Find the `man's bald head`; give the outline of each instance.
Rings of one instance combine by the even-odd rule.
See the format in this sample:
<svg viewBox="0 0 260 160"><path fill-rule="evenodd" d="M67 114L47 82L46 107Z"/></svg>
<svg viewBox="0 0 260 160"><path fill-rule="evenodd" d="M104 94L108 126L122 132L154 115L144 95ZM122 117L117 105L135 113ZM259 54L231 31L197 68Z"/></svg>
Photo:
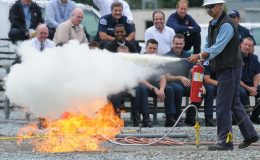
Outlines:
<svg viewBox="0 0 260 160"><path fill-rule="evenodd" d="M40 42L44 42L48 37L48 33L49 34L47 26L44 24L39 24L37 28L36 29L36 37Z"/></svg>
<svg viewBox="0 0 260 160"><path fill-rule="evenodd" d="M72 11L71 21L74 26L77 26L81 23L84 16L84 13L82 9L77 7Z"/></svg>

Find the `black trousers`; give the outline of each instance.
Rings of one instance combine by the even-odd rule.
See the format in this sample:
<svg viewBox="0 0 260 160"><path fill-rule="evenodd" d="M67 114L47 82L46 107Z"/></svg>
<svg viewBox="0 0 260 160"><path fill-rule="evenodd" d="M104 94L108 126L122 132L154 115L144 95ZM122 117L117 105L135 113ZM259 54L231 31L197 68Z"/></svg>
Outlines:
<svg viewBox="0 0 260 160"><path fill-rule="evenodd" d="M22 41L28 39L29 39L29 37L25 35L25 33L17 28L11 28L8 34L8 36L12 43L14 43L18 41Z"/></svg>
<svg viewBox="0 0 260 160"><path fill-rule="evenodd" d="M56 28L51 28L48 26L47 25L49 33L48 39L49 39L53 40L55 32L56 32Z"/></svg>

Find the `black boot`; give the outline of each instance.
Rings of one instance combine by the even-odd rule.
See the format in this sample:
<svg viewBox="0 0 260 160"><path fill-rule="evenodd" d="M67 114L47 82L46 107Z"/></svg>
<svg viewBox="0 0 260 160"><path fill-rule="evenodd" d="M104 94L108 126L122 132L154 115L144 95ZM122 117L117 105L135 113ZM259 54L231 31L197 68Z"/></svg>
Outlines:
<svg viewBox="0 0 260 160"><path fill-rule="evenodd" d="M256 124L260 124L260 116L259 118L260 112L260 108L259 104L257 105L256 103L256 105L250 117L251 121ZM260 103L259 101L258 103Z"/></svg>
<svg viewBox="0 0 260 160"><path fill-rule="evenodd" d="M213 117L211 116L205 116L205 126L212 127L210 126L214 126L213 119Z"/></svg>
<svg viewBox="0 0 260 160"><path fill-rule="evenodd" d="M142 114L143 116L143 127L152 127L152 123L150 118L149 113L144 113Z"/></svg>
<svg viewBox="0 0 260 160"><path fill-rule="evenodd" d="M186 115L185 122L188 126L194 126L196 122L195 118L196 114L196 110L193 108L189 108L187 111Z"/></svg>
<svg viewBox="0 0 260 160"><path fill-rule="evenodd" d="M210 151L222 151L233 150L233 143L231 142L227 143L221 143L214 145L209 146L208 149Z"/></svg>
<svg viewBox="0 0 260 160"><path fill-rule="evenodd" d="M194 126L196 122L195 117L188 117L186 116L185 122L187 126Z"/></svg>
<svg viewBox="0 0 260 160"><path fill-rule="evenodd" d="M165 128L166 127L170 127L174 126L174 125L176 122L173 114L166 114Z"/></svg>
<svg viewBox="0 0 260 160"><path fill-rule="evenodd" d="M140 114L138 113L133 113L133 127L138 127L141 122L140 118Z"/></svg>
<svg viewBox="0 0 260 160"><path fill-rule="evenodd" d="M250 119L252 122L252 123L256 124L260 124L260 118L256 116L251 115L250 118Z"/></svg>

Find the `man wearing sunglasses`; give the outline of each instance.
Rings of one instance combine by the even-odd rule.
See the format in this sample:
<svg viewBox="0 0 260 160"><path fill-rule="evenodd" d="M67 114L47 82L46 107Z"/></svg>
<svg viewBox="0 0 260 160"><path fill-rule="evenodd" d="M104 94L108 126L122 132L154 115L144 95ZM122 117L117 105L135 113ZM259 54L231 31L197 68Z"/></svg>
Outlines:
<svg viewBox="0 0 260 160"><path fill-rule="evenodd" d="M216 104L217 126L217 140L218 140L216 145L209 146L208 150L233 150L232 129L232 113L234 118L238 122L238 126L244 139L242 143L237 147L240 149L245 148L255 142L259 139L258 135L243 106L240 101L239 96L239 89L243 64L242 55L239 50L239 44L240 44L238 31L238 27L232 20L224 11L224 0L205 0L203 5L207 11L208 15L214 19L210 21L208 32L207 42L204 49L201 53L192 55L187 59L191 62L195 63L200 60L207 59L210 61L210 67L216 72L218 81L217 90Z"/></svg>
<svg viewBox="0 0 260 160"><path fill-rule="evenodd" d="M241 19L240 17L240 13L236 10L231 10L233 11L229 12L229 17L232 18L233 22L238 25L239 37L241 43L243 39L247 37L251 37L253 39L254 43L254 45L256 44L254 39L253 36L248 29L244 27L239 24Z"/></svg>

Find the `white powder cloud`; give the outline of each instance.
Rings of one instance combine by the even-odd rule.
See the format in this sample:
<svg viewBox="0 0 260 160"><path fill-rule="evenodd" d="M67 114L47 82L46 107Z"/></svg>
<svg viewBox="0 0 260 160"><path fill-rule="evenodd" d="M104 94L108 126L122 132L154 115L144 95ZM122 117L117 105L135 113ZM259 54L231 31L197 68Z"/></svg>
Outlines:
<svg viewBox="0 0 260 160"><path fill-rule="evenodd" d="M12 103L26 107L37 116L52 116L56 117L65 111L72 110L76 112L79 108L88 114L92 115L104 105L107 101L107 95L114 94L137 85L139 80L147 78L153 74L157 74L160 72L156 69L162 62L174 60L170 58L161 58L157 56L134 55L130 54L127 55L110 53L104 50L90 50L86 44L79 45L76 41L72 41L64 46L48 49L41 53L29 46L21 46L18 50L19 54L22 55L22 63L14 65L6 79L6 93Z"/></svg>

